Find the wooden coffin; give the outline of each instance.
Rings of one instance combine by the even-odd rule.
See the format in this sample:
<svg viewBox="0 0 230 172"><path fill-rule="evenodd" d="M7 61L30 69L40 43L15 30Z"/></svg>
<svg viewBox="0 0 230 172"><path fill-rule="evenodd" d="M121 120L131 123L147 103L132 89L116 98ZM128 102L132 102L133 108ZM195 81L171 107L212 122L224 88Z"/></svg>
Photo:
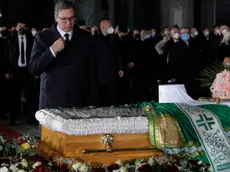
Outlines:
<svg viewBox="0 0 230 172"><path fill-rule="evenodd" d="M110 134L112 135L104 134L106 135L101 134L82 136L78 136L68 135L60 132L52 131L47 128L43 126L42 129L42 143L38 147L39 152L44 158L49 159L58 158L63 157L67 159L73 159L86 161L93 164L98 163L110 165L111 164L118 160L128 161L137 158L148 158L154 156L162 155L161 151L153 148L149 141L149 137L147 133L143 134ZM103 143L103 137L109 137L113 138L113 142L109 144Z"/></svg>
<svg viewBox="0 0 230 172"><path fill-rule="evenodd" d="M53 110L41 110L36 113L36 118L42 125L42 143L37 147L40 154L47 159L51 159L60 157L68 159L79 159L91 163L111 164L118 160L132 160L138 158L148 158L154 155L162 155L162 152L152 146L149 139L148 132L148 120L146 116L142 115L142 111L138 109L123 109L115 108L109 109L102 108L104 109L89 109L61 110L57 109ZM121 117L122 114L126 114L126 116ZM85 118L77 118L80 116ZM130 114L134 116L127 116ZM116 116L117 113L120 116Z"/></svg>

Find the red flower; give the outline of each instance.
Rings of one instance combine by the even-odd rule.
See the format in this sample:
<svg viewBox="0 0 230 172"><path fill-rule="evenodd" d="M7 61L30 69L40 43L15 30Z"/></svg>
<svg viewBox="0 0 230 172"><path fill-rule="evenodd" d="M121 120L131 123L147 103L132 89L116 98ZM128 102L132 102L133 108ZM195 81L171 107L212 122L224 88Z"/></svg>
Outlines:
<svg viewBox="0 0 230 172"><path fill-rule="evenodd" d="M170 172L179 172L179 170L176 166L172 165L167 165L166 170Z"/></svg>
<svg viewBox="0 0 230 172"><path fill-rule="evenodd" d="M39 167L38 165L34 171L35 172L46 172L45 167L44 165L40 165Z"/></svg>
<svg viewBox="0 0 230 172"><path fill-rule="evenodd" d="M43 160L41 157L37 156L30 156L29 159L34 162L41 162L42 164Z"/></svg>
<svg viewBox="0 0 230 172"><path fill-rule="evenodd" d="M61 168L60 166L59 172L68 172L69 171L67 167L66 166L62 166Z"/></svg>
<svg viewBox="0 0 230 172"><path fill-rule="evenodd" d="M119 169L119 165L117 164L113 164L109 166L108 165L107 170L110 172L112 172L114 170L118 170Z"/></svg>
<svg viewBox="0 0 230 172"><path fill-rule="evenodd" d="M91 172L103 172L106 171L102 168L93 168L93 171Z"/></svg>
<svg viewBox="0 0 230 172"><path fill-rule="evenodd" d="M145 164L141 166L138 171L141 172L148 172L152 169L151 168L148 164Z"/></svg>
<svg viewBox="0 0 230 172"><path fill-rule="evenodd" d="M28 143L26 142L28 141L21 138L18 140L17 139L17 144L21 144L20 145L24 143Z"/></svg>

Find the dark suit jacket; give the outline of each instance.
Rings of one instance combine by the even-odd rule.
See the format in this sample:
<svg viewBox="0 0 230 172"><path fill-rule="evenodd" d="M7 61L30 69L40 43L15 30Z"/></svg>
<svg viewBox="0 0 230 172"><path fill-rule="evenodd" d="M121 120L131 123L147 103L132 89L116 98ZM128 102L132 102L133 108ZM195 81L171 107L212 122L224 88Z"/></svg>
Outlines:
<svg viewBox="0 0 230 172"><path fill-rule="evenodd" d="M105 36L101 34L93 39L94 43L94 54L93 52L94 60L94 69L97 80L98 85L108 85L113 84L117 82L119 70L123 70L123 63L122 63L120 50L119 43L115 35L109 35Z"/></svg>
<svg viewBox="0 0 230 172"><path fill-rule="evenodd" d="M60 107L69 108L75 107L84 106L88 105L89 97L89 72L91 47L90 40L90 35L85 31L81 30L77 28L74 28L73 35L71 41L65 49L60 52L54 57L50 50L50 46L58 39L61 37L55 25L45 31L41 32L37 34L35 39L32 51L31 56L29 67L30 72L35 76L39 76L39 74L41 78L40 89L40 109L49 108L56 108Z"/></svg>
<svg viewBox="0 0 230 172"><path fill-rule="evenodd" d="M19 48L18 35L14 35L8 39L8 51L9 63L6 63L6 65L8 65L6 69L6 72L17 76L19 68L18 65L19 52L20 54ZM27 65L29 64L30 57L34 39L33 38L32 36L26 35L26 49Z"/></svg>
<svg viewBox="0 0 230 172"><path fill-rule="evenodd" d="M7 46L7 39L1 38L0 39L0 76L2 80L4 77L4 75L7 69L7 66L9 66L9 60L6 64L6 62L8 58L7 51L8 53Z"/></svg>

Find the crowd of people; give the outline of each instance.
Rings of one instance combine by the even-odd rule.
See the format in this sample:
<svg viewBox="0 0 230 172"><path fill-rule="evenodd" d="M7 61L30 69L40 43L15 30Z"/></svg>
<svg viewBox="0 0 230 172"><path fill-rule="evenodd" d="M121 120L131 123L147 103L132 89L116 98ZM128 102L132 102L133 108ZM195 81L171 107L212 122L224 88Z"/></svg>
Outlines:
<svg viewBox="0 0 230 172"><path fill-rule="evenodd" d="M9 114L9 121L12 125L16 124L16 119L22 111L27 118L28 124L32 124L36 121L34 117L36 110L47 108L57 108L62 107L67 108L91 106L114 106L135 103L143 101L158 100L158 84L184 84L189 95L195 99L201 96L210 96L206 92L200 91L198 79L200 71L210 64L214 60L222 61L226 57L230 57L230 49L229 45L230 35L229 27L225 25L220 26L216 25L211 29L205 28L199 32L195 27L190 28L184 27L180 28L176 25L170 28L165 26L158 34L155 28L149 28L129 30L127 26L123 25L119 25L114 28L109 20L102 20L99 26L87 27L83 20L76 23L75 7L73 3L69 1L61 1L56 4L54 13L55 17L55 22L53 26L44 29L40 31L36 28L28 29L24 21L19 21L15 28L10 30L5 27L1 27L0 49L1 79L3 87L1 94L4 102L2 114Z"/></svg>

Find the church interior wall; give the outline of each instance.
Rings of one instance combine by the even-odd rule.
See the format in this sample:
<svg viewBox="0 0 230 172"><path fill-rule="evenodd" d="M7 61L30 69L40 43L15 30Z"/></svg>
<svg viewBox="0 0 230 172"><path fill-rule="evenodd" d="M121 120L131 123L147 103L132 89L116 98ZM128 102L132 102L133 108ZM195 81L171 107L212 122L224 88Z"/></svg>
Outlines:
<svg viewBox="0 0 230 172"><path fill-rule="evenodd" d="M154 27L158 29L165 26L171 26L175 24L183 25L189 27L195 26L199 28L208 27L212 27L214 23L221 24L225 23L230 24L229 14L230 14L230 0L74 0L77 5L77 19L84 19L88 26L98 25L101 19L107 18L111 20L114 25L119 24L126 24L131 30L134 28L147 28ZM53 24L53 13L54 5L57 0L0 0L0 9L3 15L0 19L0 24L5 25L12 26L19 20L24 20L31 26L35 27L39 24L42 27L48 27Z"/></svg>

